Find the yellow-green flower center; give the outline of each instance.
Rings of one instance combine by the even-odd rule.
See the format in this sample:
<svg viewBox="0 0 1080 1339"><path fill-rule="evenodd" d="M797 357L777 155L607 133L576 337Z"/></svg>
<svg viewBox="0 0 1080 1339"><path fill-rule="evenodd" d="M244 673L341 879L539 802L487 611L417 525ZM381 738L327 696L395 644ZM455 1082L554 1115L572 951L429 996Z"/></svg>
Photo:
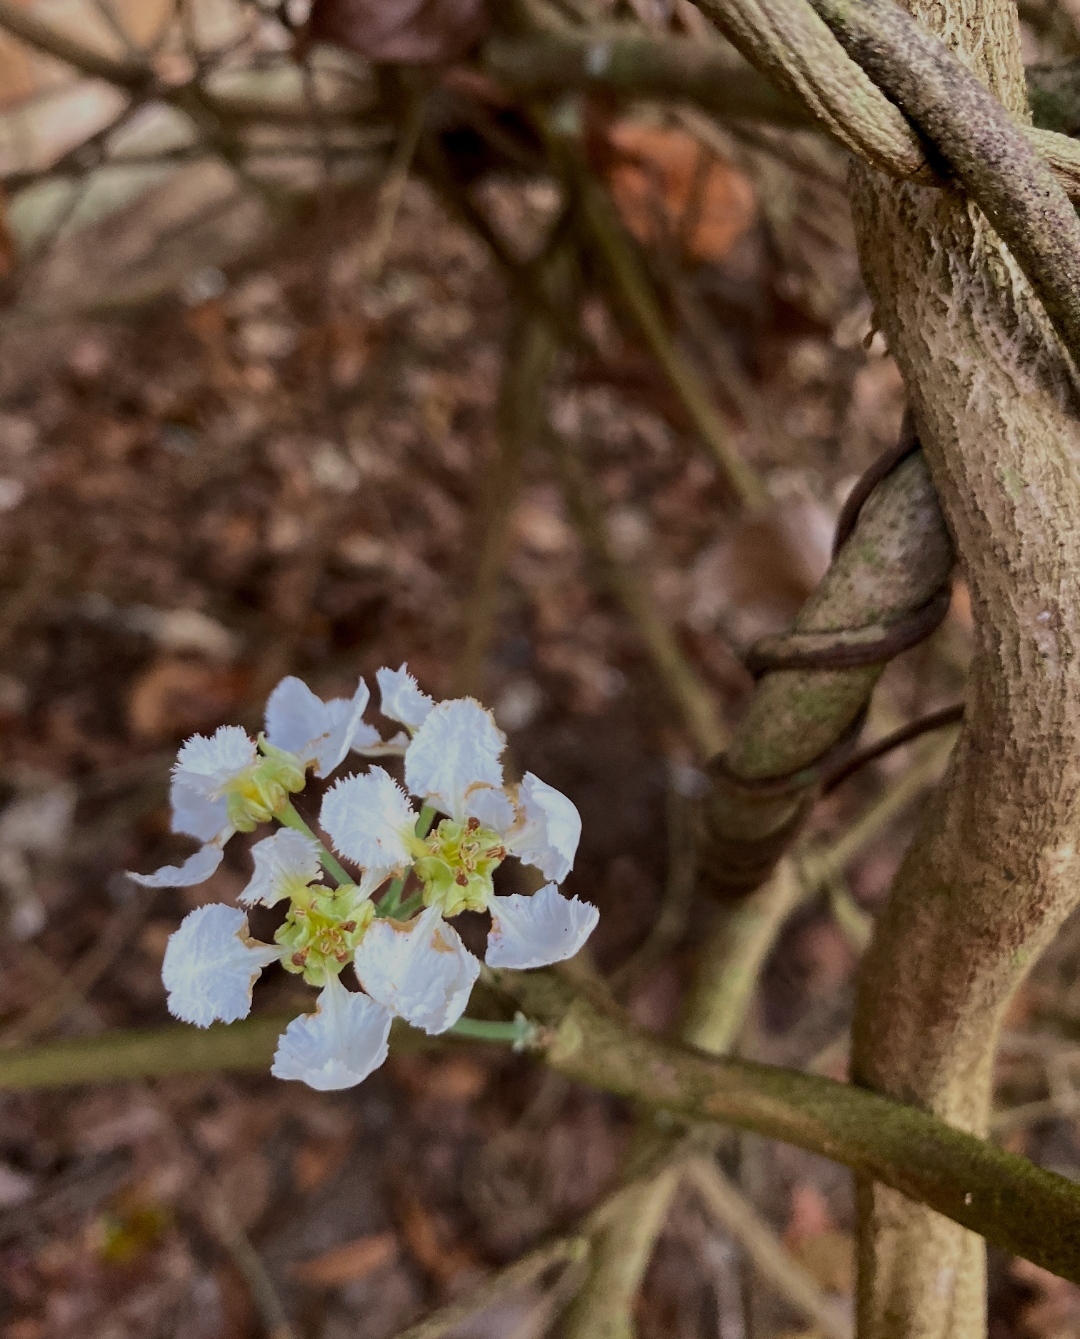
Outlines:
<svg viewBox="0 0 1080 1339"><path fill-rule="evenodd" d="M336 976L351 959L374 915L375 908L369 899L361 897L355 884L332 889L319 885L305 886L291 894L292 901L285 920L275 935L276 942L291 951L281 959L286 970L302 975L309 984L322 987L330 976Z"/></svg>
<svg viewBox="0 0 1080 1339"><path fill-rule="evenodd" d="M508 854L498 833L482 827L475 818L463 824L445 818L425 839L416 839L417 858L413 868L423 886L424 906L438 905L444 917L452 917L465 910L486 911L493 892L493 872Z"/></svg>
<svg viewBox="0 0 1080 1339"><path fill-rule="evenodd" d="M305 784L305 768L295 755L273 747L260 737L259 746L262 756L248 768L228 781L224 788L229 823L238 832L250 832L282 811L289 800L289 795L303 789Z"/></svg>

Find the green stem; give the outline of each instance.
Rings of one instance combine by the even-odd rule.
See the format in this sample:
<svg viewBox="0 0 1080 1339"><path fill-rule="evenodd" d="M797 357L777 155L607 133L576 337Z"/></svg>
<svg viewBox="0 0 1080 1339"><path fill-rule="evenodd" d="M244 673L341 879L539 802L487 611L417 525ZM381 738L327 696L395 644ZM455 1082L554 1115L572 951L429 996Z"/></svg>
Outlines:
<svg viewBox="0 0 1080 1339"><path fill-rule="evenodd" d="M410 917L419 909L423 902L423 894L419 892L409 897L406 901L398 904L394 912L395 918L402 921L406 920Z"/></svg>
<svg viewBox="0 0 1080 1339"><path fill-rule="evenodd" d="M400 901L405 882L405 878L396 878L391 883L376 910L376 915L383 918L392 916L398 919L403 919L421 904L418 896L411 897L404 905ZM427 835L431 827L437 811L431 804L425 804L422 808L415 825L414 831L416 836L422 838Z"/></svg>
<svg viewBox="0 0 1080 1339"><path fill-rule="evenodd" d="M478 1040L507 1043L513 1045L520 1045L529 1039L535 1031L534 1026L520 1013L513 1021L496 1021L475 1019L467 1017L460 1017L449 1031L457 1035Z"/></svg>
<svg viewBox="0 0 1080 1339"><path fill-rule="evenodd" d="M308 837L317 843L319 850L319 859L323 867L339 885L353 885L356 881L335 858L296 810L291 800L277 816L282 824Z"/></svg>

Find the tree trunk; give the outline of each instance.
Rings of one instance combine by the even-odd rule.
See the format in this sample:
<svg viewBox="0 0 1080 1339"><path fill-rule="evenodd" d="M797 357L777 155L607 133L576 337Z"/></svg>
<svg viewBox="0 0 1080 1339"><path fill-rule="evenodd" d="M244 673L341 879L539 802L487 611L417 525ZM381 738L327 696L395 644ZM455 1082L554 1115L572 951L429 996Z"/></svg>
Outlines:
<svg viewBox="0 0 1080 1339"><path fill-rule="evenodd" d="M1080 591L1080 399L1076 371L1015 264L978 210L953 193L894 183L866 167L853 170L852 199L865 275L880 325L902 370L925 452L971 593L976 643L963 730L941 792L902 867L862 971L853 1041L854 1079L979 1134L987 1127L994 1048L1003 1012L1019 981L1080 895L1076 838L1080 792ZM859 1339L982 1339L986 1332L984 1247L981 1239L891 1190L861 1185ZM1018 116L1027 115L1015 9L1009 0L913 0L911 11L942 36Z"/></svg>

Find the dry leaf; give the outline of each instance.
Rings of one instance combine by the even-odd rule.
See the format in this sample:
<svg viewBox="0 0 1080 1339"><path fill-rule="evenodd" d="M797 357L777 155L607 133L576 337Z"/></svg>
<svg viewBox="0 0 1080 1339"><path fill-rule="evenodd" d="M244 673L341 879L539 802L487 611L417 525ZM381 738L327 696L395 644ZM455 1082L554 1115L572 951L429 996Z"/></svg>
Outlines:
<svg viewBox="0 0 1080 1339"><path fill-rule="evenodd" d="M211 727L228 717L245 693L248 677L244 672L176 657L164 657L154 661L136 680L128 698L127 717L130 730L136 738L149 742L161 742Z"/></svg>
<svg viewBox="0 0 1080 1339"><path fill-rule="evenodd" d="M704 155L699 143L685 131L647 126L622 120L607 127L605 152L607 180L626 226L644 245L656 244L673 238L680 239L687 256L700 261L720 261L757 218L756 198L750 181L730 164Z"/></svg>
<svg viewBox="0 0 1080 1339"><path fill-rule="evenodd" d="M391 1263L398 1254L398 1243L394 1232L383 1232L358 1238L311 1259L293 1264L289 1272L293 1279L302 1284L315 1287L335 1287L362 1279Z"/></svg>
<svg viewBox="0 0 1080 1339"><path fill-rule="evenodd" d="M349 1134L323 1139L309 1139L297 1150L293 1158L292 1173L294 1186L302 1194L309 1193L325 1183L331 1176L342 1168L348 1156L351 1141Z"/></svg>
<svg viewBox="0 0 1080 1339"><path fill-rule="evenodd" d="M1080 1288L1073 1284L1025 1260L1015 1259L1009 1269L1014 1278L1033 1292L1033 1299L1022 1307L1018 1319L1019 1332L1028 1339L1080 1339Z"/></svg>
<svg viewBox="0 0 1080 1339"><path fill-rule="evenodd" d="M824 1290L847 1297L853 1296L855 1287L855 1246L853 1237L837 1228L827 1201L819 1189L810 1183L793 1186L789 1221L783 1236L784 1243Z"/></svg>
<svg viewBox="0 0 1080 1339"><path fill-rule="evenodd" d="M427 64L449 61L459 56L485 33L489 24L485 0L314 0L309 27L311 38L341 45L375 62Z"/></svg>
<svg viewBox="0 0 1080 1339"><path fill-rule="evenodd" d="M453 1241L450 1226L442 1216L429 1211L414 1197L405 1197L400 1205L402 1232L407 1246L417 1263L443 1287L450 1285L460 1273L474 1269L477 1263L471 1251Z"/></svg>

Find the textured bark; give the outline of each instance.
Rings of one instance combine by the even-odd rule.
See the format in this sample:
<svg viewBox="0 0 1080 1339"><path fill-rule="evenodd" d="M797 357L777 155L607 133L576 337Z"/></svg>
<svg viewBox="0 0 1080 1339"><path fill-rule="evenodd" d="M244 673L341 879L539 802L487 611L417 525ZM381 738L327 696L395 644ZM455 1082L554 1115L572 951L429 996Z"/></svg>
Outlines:
<svg viewBox="0 0 1080 1339"><path fill-rule="evenodd" d="M725 895L753 890L763 882L796 835L799 822L816 793L817 774L812 765L841 741L860 717L889 658L886 653L879 664L850 669L780 670L764 674L724 756L709 769L714 784L705 803L702 870L710 886ZM949 579L953 553L923 456L918 452L902 462L871 493L852 532L819 587L800 612L794 624L794 633L836 633L839 641L848 630L877 627L883 637L928 603ZM760 783L783 779L778 792Z"/></svg>
<svg viewBox="0 0 1080 1339"><path fill-rule="evenodd" d="M853 179L853 205L866 277L881 326L904 374L919 433L971 592L976 634L964 727L940 795L903 865L862 972L853 1042L853 1070L856 1080L978 1134L986 1130L993 1052L1004 1008L1028 968L1080 894L1075 837L1080 799L1080 680L1073 668L1080 641L1080 527L1080 409L1075 371L1018 269L981 214L956 194L889 182L867 168L856 168ZM975 1339L985 1334L985 1266L982 1240L878 1184L860 1186L860 1338L869 1339ZM915 0L911 10L945 39L1018 116L1025 103L1015 9L1003 0Z"/></svg>

